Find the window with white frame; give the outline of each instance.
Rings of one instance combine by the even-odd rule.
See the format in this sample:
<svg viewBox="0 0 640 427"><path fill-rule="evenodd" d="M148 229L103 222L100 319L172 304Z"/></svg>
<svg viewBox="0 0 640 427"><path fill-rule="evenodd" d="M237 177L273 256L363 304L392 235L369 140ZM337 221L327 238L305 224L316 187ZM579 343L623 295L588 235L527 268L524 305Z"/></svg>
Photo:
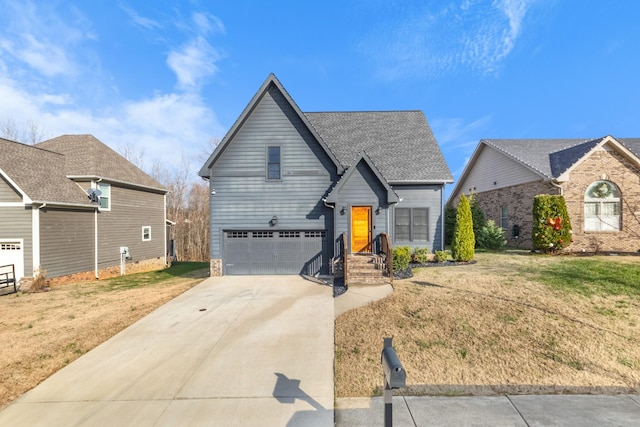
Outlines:
<svg viewBox="0 0 640 427"><path fill-rule="evenodd" d="M97 186L100 191L99 202L101 210L110 210L111 204L111 196L110 191L111 187L110 184L102 183L98 183Z"/></svg>
<svg viewBox="0 0 640 427"><path fill-rule="evenodd" d="M618 188L614 183L607 181L601 180L593 183L587 188L584 198L584 231L619 231L621 228L621 196Z"/></svg>
<svg viewBox="0 0 640 427"><path fill-rule="evenodd" d="M151 227L149 226L143 226L142 229L142 241L150 241L151 239Z"/></svg>
<svg viewBox="0 0 640 427"><path fill-rule="evenodd" d="M395 241L428 241L428 208L396 208L395 211L395 234L394 232Z"/></svg>

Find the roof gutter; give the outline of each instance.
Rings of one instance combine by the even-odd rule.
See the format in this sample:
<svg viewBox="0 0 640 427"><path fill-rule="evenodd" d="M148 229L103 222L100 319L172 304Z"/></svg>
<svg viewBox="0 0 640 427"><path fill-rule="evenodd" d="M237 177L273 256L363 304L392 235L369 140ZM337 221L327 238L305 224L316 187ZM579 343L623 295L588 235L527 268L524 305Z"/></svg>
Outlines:
<svg viewBox="0 0 640 427"><path fill-rule="evenodd" d="M104 180L107 183L112 183L119 184L131 187L143 189L152 191L157 192L167 193L169 191L164 188L155 187L114 179L89 175L70 175L66 177L72 180L92 180L98 183Z"/></svg>

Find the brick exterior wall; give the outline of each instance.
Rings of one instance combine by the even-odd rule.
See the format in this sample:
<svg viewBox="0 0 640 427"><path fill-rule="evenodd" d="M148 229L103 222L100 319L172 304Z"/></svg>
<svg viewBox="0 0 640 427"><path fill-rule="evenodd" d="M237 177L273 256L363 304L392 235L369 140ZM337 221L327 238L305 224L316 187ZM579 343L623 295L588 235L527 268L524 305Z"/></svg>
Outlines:
<svg viewBox="0 0 640 427"><path fill-rule="evenodd" d="M576 252L580 251L591 252L638 252L640 248L640 171L625 158L616 152L600 150L593 153L586 161L579 165L571 172L570 181L563 184L564 194L572 225L574 242L566 249ZM612 182L619 188L621 195L621 230L597 232L584 230L584 196L589 185L598 180L606 180Z"/></svg>
<svg viewBox="0 0 640 427"><path fill-rule="evenodd" d="M532 219L533 197L539 194L559 194L560 189L542 181L509 187L486 192L478 193L473 195L480 208L484 211L487 220L493 220L499 227L501 224L502 205L507 207L507 226L505 232L505 236L508 242L508 246L527 248L532 248L531 232L532 230ZM512 227L517 224L520 228L520 234L517 239L512 236Z"/></svg>
<svg viewBox="0 0 640 427"><path fill-rule="evenodd" d="M625 158L616 152L600 150L593 153L571 172L570 181L562 184L562 193L565 198L573 232L573 243L567 247L566 252L640 252L640 171ZM473 194L480 208L485 212L487 220L492 219L497 225L501 225L501 206L507 206L508 214L508 222L505 235L509 246L531 249L532 245L531 237L533 197L538 194L560 194L560 189L542 181ZM587 189L593 182L605 179L618 186L621 193L621 230L597 232L584 230L584 196ZM513 224L519 224L521 231L520 238L514 239L512 235Z"/></svg>

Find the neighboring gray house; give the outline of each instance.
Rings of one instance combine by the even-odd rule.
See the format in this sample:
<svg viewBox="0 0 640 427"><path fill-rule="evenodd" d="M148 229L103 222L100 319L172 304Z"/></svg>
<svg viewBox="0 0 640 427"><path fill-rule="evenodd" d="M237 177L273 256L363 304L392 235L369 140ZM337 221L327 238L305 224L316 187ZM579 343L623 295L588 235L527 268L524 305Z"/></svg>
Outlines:
<svg viewBox="0 0 640 427"><path fill-rule="evenodd" d="M539 194L559 194L564 196L572 228L573 242L565 250L583 252L638 252L640 248L640 139L606 137L579 139L482 139L478 145L451 194L450 201L456 205L461 194L472 195L485 214L503 228L510 245L531 248L532 217L533 197Z"/></svg>
<svg viewBox="0 0 640 427"><path fill-rule="evenodd" d="M119 271L121 246L128 247L131 255L127 271L165 266L165 197L166 191L163 186L91 135L66 135L31 146L0 138L0 265L15 264L18 277L30 277L38 267L44 269L49 278L89 272L97 277ZM98 201L90 202L88 195L90 189L99 189L102 193Z"/></svg>
<svg viewBox="0 0 640 427"><path fill-rule="evenodd" d="M263 84L199 172L200 176L210 181L211 235L210 255L212 275L233 274L301 274L316 275L329 273L331 260L343 253L378 253L381 234L386 234L394 246L403 245L441 249L443 245L443 187L453 179L422 111L348 112L327 112L303 113L272 73ZM343 233L346 237L346 248L340 244Z"/></svg>

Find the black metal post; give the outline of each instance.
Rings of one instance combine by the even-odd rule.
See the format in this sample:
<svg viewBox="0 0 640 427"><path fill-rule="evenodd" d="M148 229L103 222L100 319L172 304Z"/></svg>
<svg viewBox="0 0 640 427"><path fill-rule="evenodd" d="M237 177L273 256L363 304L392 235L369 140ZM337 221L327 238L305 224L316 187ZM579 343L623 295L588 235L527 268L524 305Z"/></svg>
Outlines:
<svg viewBox="0 0 640 427"><path fill-rule="evenodd" d="M392 418L393 410L393 404L392 400L393 394L388 382L388 380L385 376L384 381L385 390L384 393L384 398L385 412L384 417L385 427L393 427L393 416ZM383 348L392 347L392 338L384 338Z"/></svg>
<svg viewBox="0 0 640 427"><path fill-rule="evenodd" d="M385 384L384 398L385 410L384 419L385 423L385 427L393 427L393 416L392 391L388 384Z"/></svg>

